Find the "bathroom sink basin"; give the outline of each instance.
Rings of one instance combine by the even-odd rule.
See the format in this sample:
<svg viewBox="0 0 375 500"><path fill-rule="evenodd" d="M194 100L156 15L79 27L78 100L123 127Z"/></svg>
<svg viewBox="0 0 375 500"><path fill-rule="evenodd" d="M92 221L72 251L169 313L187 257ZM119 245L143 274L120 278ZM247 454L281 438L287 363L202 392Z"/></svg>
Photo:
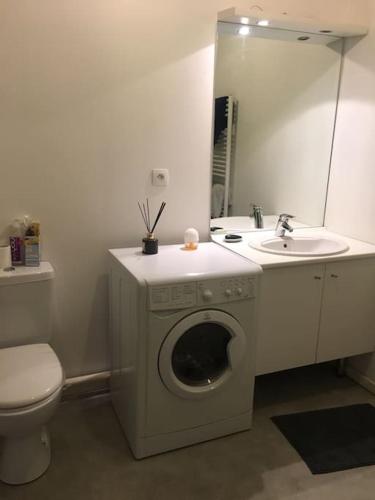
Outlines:
<svg viewBox="0 0 375 500"><path fill-rule="evenodd" d="M346 251L350 248L345 241L326 237L304 237L300 236L292 237L277 237L261 241L254 242L250 242L249 246L257 250L270 253L284 255L307 257L310 256L322 256L338 254Z"/></svg>

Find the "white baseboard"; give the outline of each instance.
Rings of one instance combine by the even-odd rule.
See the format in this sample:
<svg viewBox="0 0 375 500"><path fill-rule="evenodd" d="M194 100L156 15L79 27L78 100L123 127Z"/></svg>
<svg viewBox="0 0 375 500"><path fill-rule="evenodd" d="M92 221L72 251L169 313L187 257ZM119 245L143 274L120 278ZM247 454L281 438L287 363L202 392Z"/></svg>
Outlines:
<svg viewBox="0 0 375 500"><path fill-rule="evenodd" d="M346 375L360 385L373 394L375 394L375 381L371 379L362 373L352 367L352 366L348 365L345 369Z"/></svg>
<svg viewBox="0 0 375 500"><path fill-rule="evenodd" d="M109 392L109 383L110 373L109 371L105 371L77 377L67 378L64 385L63 392L63 400L77 399Z"/></svg>

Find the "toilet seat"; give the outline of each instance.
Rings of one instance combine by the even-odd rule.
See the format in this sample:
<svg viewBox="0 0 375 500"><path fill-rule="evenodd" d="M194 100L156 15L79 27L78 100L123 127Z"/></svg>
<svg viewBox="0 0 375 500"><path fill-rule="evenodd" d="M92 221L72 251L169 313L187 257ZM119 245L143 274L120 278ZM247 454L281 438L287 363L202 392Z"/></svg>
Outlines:
<svg viewBox="0 0 375 500"><path fill-rule="evenodd" d="M0 422L2 417L10 417L25 416L30 413L35 412L46 409L50 405L56 401L54 400L59 400L62 392L63 387L62 384L59 388L46 398L40 401L30 404L31 405L15 408L0 408Z"/></svg>
<svg viewBox="0 0 375 500"><path fill-rule="evenodd" d="M0 349L0 413L7 413L13 411L31 409L36 409L39 403L51 398L62 389L63 379L63 371L60 363L56 355L52 349L48 344L34 344Z"/></svg>

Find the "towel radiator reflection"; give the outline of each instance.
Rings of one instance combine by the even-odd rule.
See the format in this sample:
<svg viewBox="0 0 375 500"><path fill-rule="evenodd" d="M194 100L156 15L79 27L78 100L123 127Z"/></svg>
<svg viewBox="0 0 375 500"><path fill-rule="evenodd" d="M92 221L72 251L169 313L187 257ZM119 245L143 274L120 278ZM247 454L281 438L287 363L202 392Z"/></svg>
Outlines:
<svg viewBox="0 0 375 500"><path fill-rule="evenodd" d="M237 101L231 96L225 96L215 99L215 123L214 138L213 161L213 168L212 185L215 186L216 184L224 186L222 207L219 214L212 213L213 217L223 216L225 217L229 215L231 181L233 174L233 164L235 140L237 113Z"/></svg>

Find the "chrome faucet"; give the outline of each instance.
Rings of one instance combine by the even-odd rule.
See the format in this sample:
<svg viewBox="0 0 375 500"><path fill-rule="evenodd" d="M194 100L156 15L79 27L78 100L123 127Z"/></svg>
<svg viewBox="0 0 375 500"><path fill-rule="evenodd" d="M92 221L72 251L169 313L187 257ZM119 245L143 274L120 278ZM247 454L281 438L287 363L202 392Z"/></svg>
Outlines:
<svg viewBox="0 0 375 500"><path fill-rule="evenodd" d="M262 229L264 227L263 218L263 211L262 207L255 204L253 204L252 207L252 214L249 215L254 217L254 224L255 228L260 229Z"/></svg>
<svg viewBox="0 0 375 500"><path fill-rule="evenodd" d="M275 236L278 237L284 237L286 231L293 232L293 228L291 227L289 223L289 219L294 218L294 216L287 214L283 213L285 214L280 214L275 230Z"/></svg>

